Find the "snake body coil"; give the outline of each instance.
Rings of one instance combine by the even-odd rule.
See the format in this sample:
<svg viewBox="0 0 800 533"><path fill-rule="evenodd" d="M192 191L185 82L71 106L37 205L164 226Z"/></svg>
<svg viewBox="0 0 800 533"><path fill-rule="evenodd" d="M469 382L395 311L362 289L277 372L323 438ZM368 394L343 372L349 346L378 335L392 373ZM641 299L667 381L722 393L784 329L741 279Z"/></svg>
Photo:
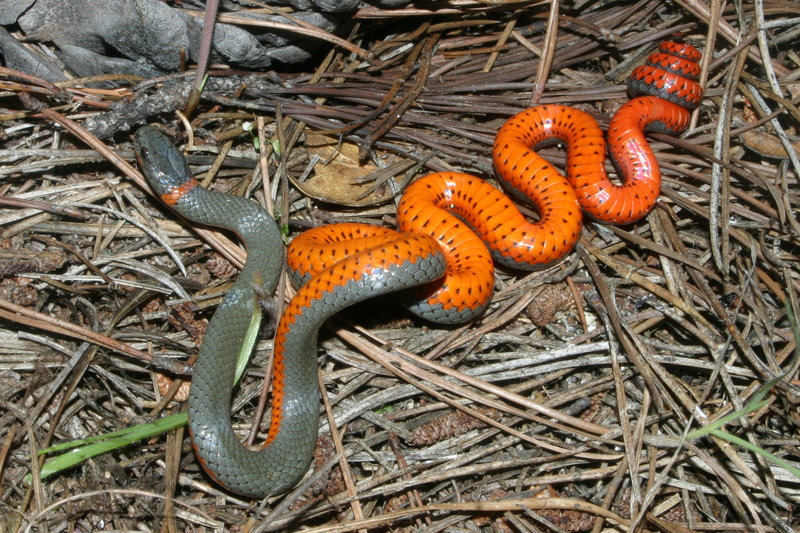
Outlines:
<svg viewBox="0 0 800 533"><path fill-rule="evenodd" d="M248 262L211 320L195 365L189 402L190 429L198 458L211 477L232 491L255 498L277 493L292 487L308 468L316 438L319 408L316 361L316 334L324 320L348 305L388 292L411 288L410 309L424 318L443 323L463 322L479 314L488 305L494 282L492 259L515 268L532 269L560 259L572 249L581 233L582 210L600 221L625 225L642 218L654 207L661 186L657 162L642 133L648 125L673 134L682 131L688 123L687 107L696 107L703 92L695 82L699 52L685 43L667 43L631 76L631 91L648 93L624 104L609 126L609 145L624 178L621 186L609 181L604 170L605 142L601 130L589 114L564 106L552 105L533 107L510 118L499 131L493 147L494 166L503 183L530 198L541 214L538 221L530 223L504 194L477 177L458 173L436 173L417 180L405 192L398 206L398 231L360 224L321 226L297 236L289 247L288 266L294 278L304 283L283 314L276 332L271 423L265 449L257 452L244 448L231 429L230 408L235 361L254 316L259 315L258 294L274 291L283 262L282 239L274 221L254 202L203 190L191 176L182 156L163 134L146 126L137 132L135 142L141 165L153 188L171 208L194 222L230 229L240 235L248 249ZM534 151L537 144L554 137L567 142L566 178Z"/></svg>

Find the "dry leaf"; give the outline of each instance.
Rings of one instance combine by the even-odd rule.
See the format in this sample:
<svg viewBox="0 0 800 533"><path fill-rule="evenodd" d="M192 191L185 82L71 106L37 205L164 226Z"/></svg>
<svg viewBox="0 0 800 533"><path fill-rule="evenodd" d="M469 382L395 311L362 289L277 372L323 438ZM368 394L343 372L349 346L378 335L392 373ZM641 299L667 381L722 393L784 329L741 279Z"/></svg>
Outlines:
<svg viewBox="0 0 800 533"><path fill-rule="evenodd" d="M392 196L381 193L382 188L370 193L373 183L361 183L358 179L365 175L379 170L377 166L370 162L363 165L359 163L357 145L347 142L340 143L337 137L309 134L306 143L311 156L317 155L320 160L314 168L314 174L302 182L292 178L292 183L305 194L318 200L348 206L365 206L384 202Z"/></svg>

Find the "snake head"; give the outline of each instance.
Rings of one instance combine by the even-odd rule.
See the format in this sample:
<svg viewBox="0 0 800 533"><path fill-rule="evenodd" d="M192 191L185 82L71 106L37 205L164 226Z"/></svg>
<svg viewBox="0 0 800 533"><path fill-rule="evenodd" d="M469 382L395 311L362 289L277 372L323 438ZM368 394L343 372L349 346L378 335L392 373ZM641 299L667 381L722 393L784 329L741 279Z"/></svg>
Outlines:
<svg viewBox="0 0 800 533"><path fill-rule="evenodd" d="M168 136L151 126L143 126L136 131L134 138L134 146L138 161L150 185L166 204L172 205L182 196L197 185L184 158Z"/></svg>

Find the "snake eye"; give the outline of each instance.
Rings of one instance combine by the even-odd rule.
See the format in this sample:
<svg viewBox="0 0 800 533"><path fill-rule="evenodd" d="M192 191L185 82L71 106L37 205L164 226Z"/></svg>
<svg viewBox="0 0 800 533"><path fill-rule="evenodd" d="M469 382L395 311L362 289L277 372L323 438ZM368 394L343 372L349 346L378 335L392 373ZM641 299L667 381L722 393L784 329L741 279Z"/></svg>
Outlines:
<svg viewBox="0 0 800 533"><path fill-rule="evenodd" d="M147 158L149 155L149 151L147 148L143 147L142 146L139 150L140 157L145 158Z"/></svg>

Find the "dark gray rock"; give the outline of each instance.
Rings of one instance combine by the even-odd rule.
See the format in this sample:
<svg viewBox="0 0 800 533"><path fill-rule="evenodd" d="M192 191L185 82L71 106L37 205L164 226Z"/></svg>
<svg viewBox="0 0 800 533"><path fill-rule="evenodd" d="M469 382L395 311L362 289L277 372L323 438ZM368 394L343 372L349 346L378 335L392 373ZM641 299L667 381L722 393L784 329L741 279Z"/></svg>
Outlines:
<svg viewBox="0 0 800 533"><path fill-rule="evenodd" d="M35 0L0 0L0 25L7 25L15 23L20 14L24 12Z"/></svg>
<svg viewBox="0 0 800 533"><path fill-rule="evenodd" d="M0 55L2 55L6 67L39 77L53 82L65 80L66 77L58 66L53 63L34 53L22 44L5 30L1 25L0 27Z"/></svg>
<svg viewBox="0 0 800 533"><path fill-rule="evenodd" d="M158 0L0 0L2 19L5 24L17 23L29 41L52 44L64 67L75 75L81 77L113 73L122 73L148 77L176 72L180 66L182 51L190 61L197 61L202 32L202 20ZM290 31L217 23L215 29L210 61L228 64L236 68L263 70L273 68L275 63L298 63L306 60L325 43ZM348 22L346 13L354 11L362 2L358 0L288 0L289 4L300 10L292 15L333 34L341 24ZM6 34L0 45L6 64L30 72L39 72L41 76L51 80L62 80L61 66L46 57L36 58L7 39L11 36ZM241 16L294 24L281 15L242 13ZM395 7L409 0L372 0L371 4Z"/></svg>

